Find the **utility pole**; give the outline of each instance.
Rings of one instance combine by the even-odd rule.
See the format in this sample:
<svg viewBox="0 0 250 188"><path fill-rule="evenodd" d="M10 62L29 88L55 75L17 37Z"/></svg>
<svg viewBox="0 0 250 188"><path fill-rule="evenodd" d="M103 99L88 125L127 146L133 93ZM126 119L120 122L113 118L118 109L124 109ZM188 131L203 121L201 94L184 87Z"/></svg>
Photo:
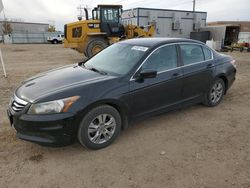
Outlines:
<svg viewBox="0 0 250 188"><path fill-rule="evenodd" d="M193 12L195 12L195 8L196 0L193 0Z"/></svg>
<svg viewBox="0 0 250 188"><path fill-rule="evenodd" d="M3 70L4 74L5 79L7 76L7 75L4 63L1 50L0 48L0 58ZM0 0L0 13L5 10L4 9L4 8L2 0ZM4 11L3 13L4 17L4 21L6 21L5 13Z"/></svg>

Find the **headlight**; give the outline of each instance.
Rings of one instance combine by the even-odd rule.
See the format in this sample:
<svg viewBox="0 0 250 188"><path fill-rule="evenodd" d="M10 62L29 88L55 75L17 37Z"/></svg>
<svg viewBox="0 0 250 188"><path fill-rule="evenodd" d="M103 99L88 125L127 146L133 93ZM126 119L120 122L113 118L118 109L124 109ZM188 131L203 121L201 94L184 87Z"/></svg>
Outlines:
<svg viewBox="0 0 250 188"><path fill-rule="evenodd" d="M72 97L71 97L63 99L52 101L42 103L32 104L28 111L28 114L52 114L56 113L67 112L71 105L78 99L79 99L79 96L74 96Z"/></svg>

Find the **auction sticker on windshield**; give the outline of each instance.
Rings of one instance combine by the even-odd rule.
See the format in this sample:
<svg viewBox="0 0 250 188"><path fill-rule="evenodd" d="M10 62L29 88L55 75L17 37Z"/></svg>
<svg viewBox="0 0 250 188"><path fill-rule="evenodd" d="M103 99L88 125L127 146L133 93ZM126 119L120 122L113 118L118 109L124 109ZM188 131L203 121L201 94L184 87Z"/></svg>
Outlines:
<svg viewBox="0 0 250 188"><path fill-rule="evenodd" d="M144 52L148 50L148 48L147 47L139 46L134 46L130 49L134 50L143 51Z"/></svg>

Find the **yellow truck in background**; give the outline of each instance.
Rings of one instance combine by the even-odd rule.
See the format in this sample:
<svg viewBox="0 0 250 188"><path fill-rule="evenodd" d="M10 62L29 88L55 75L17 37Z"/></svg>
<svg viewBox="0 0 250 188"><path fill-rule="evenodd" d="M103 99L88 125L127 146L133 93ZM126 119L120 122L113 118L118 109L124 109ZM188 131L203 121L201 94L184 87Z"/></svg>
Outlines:
<svg viewBox="0 0 250 188"><path fill-rule="evenodd" d="M122 5L99 5L92 10L92 19L89 19L88 12L86 8L85 10L86 20L80 20L76 22L66 24L64 27L64 33L65 37L64 42L64 47L74 49L81 53L84 53L86 57L90 57L107 47L107 46L124 39L128 39L142 37L152 37L155 31L155 25L150 25L143 27L136 26L131 24L123 25L121 19L122 9Z"/></svg>

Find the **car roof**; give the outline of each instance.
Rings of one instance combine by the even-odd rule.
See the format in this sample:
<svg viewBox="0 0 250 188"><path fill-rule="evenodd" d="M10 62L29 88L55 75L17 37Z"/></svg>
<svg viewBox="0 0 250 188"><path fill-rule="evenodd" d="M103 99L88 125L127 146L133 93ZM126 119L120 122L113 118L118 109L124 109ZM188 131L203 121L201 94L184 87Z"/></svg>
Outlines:
<svg viewBox="0 0 250 188"><path fill-rule="evenodd" d="M140 46L153 47L163 44L173 43L184 42L190 42L194 43L205 44L199 41L190 39L176 38L166 38L154 37L152 38L142 38L130 39L122 41L119 43L127 44L136 45Z"/></svg>

